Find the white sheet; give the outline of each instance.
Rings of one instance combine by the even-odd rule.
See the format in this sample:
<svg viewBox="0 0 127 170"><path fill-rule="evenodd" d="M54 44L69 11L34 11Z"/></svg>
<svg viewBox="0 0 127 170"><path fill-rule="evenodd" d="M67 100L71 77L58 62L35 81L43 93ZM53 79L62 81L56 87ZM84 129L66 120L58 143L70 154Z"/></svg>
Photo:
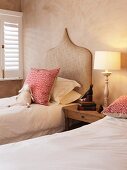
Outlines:
<svg viewBox="0 0 127 170"><path fill-rule="evenodd" d="M4 145L0 146L0 170L127 170L127 132L126 134L127 126L127 119L120 119L107 117L103 119L84 127L71 131L58 134L53 134L55 135L41 137L13 144Z"/></svg>
<svg viewBox="0 0 127 170"><path fill-rule="evenodd" d="M30 138L47 134L51 134L57 132L63 131L64 129L64 116L62 112L62 105L59 105L55 103L53 103L48 106L33 104L28 108L25 106L17 106L15 105L16 101L16 97L10 97L12 98L8 98L0 99L0 144L4 144L6 143L18 141ZM12 105L9 108L8 105Z"/></svg>

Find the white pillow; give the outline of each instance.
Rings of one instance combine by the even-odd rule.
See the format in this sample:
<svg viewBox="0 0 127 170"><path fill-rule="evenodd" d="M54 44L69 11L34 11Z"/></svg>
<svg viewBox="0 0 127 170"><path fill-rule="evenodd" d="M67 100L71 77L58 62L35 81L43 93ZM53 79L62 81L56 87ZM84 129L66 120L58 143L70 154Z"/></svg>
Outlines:
<svg viewBox="0 0 127 170"><path fill-rule="evenodd" d="M79 99L82 95L77 92L73 90L67 94L61 99L60 103L64 105L71 103Z"/></svg>
<svg viewBox="0 0 127 170"><path fill-rule="evenodd" d="M76 87L81 87L81 85L75 81L73 80L63 78L57 77L56 81L55 82L51 97L52 100L58 102L56 103L60 103L61 99L70 92Z"/></svg>

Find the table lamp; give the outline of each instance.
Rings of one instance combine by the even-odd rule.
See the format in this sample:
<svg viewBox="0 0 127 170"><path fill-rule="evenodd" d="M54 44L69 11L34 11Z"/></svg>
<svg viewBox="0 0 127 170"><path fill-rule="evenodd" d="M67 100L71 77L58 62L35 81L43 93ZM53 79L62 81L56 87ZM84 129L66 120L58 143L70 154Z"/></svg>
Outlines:
<svg viewBox="0 0 127 170"><path fill-rule="evenodd" d="M120 52L103 51L102 51L96 51L95 53L94 68L95 69L99 70L103 70L105 71L101 73L105 76L105 81L104 96L104 107L107 107L108 105L108 98L109 94L108 83L108 78L111 74L112 73L108 71L113 70L119 70L120 68L120 63L121 57L120 59L121 55Z"/></svg>

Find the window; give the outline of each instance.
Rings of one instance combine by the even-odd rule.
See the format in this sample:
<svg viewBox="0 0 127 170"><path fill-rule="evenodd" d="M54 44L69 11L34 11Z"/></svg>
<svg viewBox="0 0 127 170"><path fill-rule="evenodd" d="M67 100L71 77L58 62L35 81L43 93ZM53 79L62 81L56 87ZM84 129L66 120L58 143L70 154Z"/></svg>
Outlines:
<svg viewBox="0 0 127 170"><path fill-rule="evenodd" d="M4 10L0 10L0 79L21 79L23 70L22 67L23 67L22 62L22 13L20 12L16 12Z"/></svg>

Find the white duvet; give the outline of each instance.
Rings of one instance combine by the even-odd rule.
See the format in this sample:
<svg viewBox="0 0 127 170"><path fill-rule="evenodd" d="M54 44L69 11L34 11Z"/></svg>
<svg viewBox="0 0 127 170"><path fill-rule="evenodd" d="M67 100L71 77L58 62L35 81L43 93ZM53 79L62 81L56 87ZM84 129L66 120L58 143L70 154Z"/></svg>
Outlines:
<svg viewBox="0 0 127 170"><path fill-rule="evenodd" d="M107 117L103 119L91 124L78 129L48 136L41 137L20 142L14 144L2 145L0 147L0 170L127 170L127 120L125 119L120 119Z"/></svg>
<svg viewBox="0 0 127 170"><path fill-rule="evenodd" d="M62 112L62 105L59 105L55 103L53 105L53 103L48 106L41 105L37 104L32 104L29 109L25 106L19 106L15 105L16 101L16 97L12 97L8 98L0 99L0 144L4 144L6 143L18 141L30 138L47 134L51 134L57 132L63 131L64 129L64 116ZM12 107L7 107L10 105Z"/></svg>

